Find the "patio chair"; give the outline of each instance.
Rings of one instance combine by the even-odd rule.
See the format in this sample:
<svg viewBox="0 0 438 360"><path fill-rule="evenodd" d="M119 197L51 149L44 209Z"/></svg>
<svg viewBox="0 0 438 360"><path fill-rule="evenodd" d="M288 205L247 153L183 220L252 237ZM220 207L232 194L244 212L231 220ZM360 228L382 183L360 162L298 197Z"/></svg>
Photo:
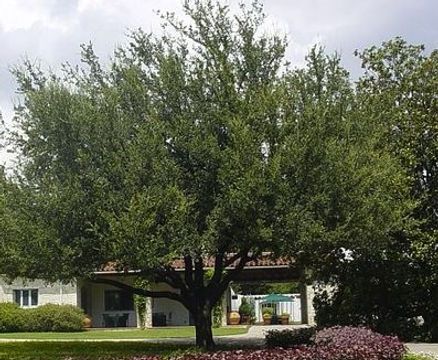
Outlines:
<svg viewBox="0 0 438 360"><path fill-rule="evenodd" d="M116 323L115 325L114 317L109 314L103 314L103 317L104 327L108 328L112 328L115 327Z"/></svg>

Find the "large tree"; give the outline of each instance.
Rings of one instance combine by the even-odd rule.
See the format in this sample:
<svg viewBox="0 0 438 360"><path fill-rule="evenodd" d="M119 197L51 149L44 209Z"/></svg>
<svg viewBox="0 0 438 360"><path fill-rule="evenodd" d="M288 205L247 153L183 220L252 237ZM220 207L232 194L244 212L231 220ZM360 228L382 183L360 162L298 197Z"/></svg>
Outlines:
<svg viewBox="0 0 438 360"><path fill-rule="evenodd" d="M319 273L319 278L336 286L336 292L319 294L317 305L319 321L325 325L334 324L365 324L385 333L396 333L407 339L418 337L436 342L438 338L438 146L438 103L437 98L438 76L438 51L427 53L422 45L411 45L399 37L358 53L365 73L359 79L356 93L357 111L361 116L365 116L381 130L381 147L386 147L402 165L409 180L411 195L416 204L411 216L416 226L410 229L404 224L399 230L392 233L384 252L358 252L353 261L340 263L326 263ZM424 325L420 326L420 317L424 318Z"/></svg>
<svg viewBox="0 0 438 360"><path fill-rule="evenodd" d="M62 76L43 72L27 63L15 71L23 99L15 120L17 132L12 135L20 159L4 206L21 221L22 230L9 237L0 237L0 272L12 278L19 276L66 281L77 278L114 285L138 295L167 298L181 302L192 314L196 327L196 343L200 346L212 346L211 311L228 286L249 261L268 251L277 256L309 249L308 243L339 250L354 246L378 248L403 218L409 206L404 178L398 165L379 144L378 134L365 118L354 116L352 94L347 74L340 68L338 58L327 58L316 49L310 53L308 68L299 70L288 69L284 58L286 38L262 30L265 16L257 2L235 14L226 6L208 1L184 1L188 23L181 22L171 14L162 16L170 29L159 37L139 31L132 32L128 45L118 49L109 64L102 65L90 46L82 46L84 67L77 68L66 65ZM170 284L176 292L138 288L97 276L94 272L110 262L121 270L135 270L138 277ZM213 276L205 276L205 258L214 260ZM184 260L185 270L182 276L173 267L173 261Z"/></svg>
<svg viewBox="0 0 438 360"><path fill-rule="evenodd" d="M416 290L411 297L406 297L405 308L412 308L412 304L416 304L414 315L424 317L424 329L427 337L433 341L438 341L438 174L438 50L427 53L423 45L411 45L401 38L396 38L378 47L374 46L359 54L365 71L359 82L358 95L364 112L368 113L384 131L386 144L401 163L410 179L410 193L417 203L413 215L419 224L417 231L408 235L407 240L398 233L394 241L406 244L397 254L402 262L410 258L409 271L405 277ZM402 288L404 283L402 278L394 284Z"/></svg>

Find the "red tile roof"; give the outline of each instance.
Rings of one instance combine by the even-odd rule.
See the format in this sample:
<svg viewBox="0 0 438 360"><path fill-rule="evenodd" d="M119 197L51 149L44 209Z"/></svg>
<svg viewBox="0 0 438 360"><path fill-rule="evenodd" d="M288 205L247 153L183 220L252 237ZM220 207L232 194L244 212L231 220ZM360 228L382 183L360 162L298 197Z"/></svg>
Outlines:
<svg viewBox="0 0 438 360"><path fill-rule="evenodd" d="M267 254L263 254L258 258L249 262L245 265L245 268L266 267L287 267L292 263L284 258L273 258L270 253L265 253ZM173 262L172 267L177 270L184 270L185 266L183 259L178 259ZM214 268L215 257L210 257L204 260L204 268ZM233 262L228 268L232 269L237 265L238 261Z"/></svg>
<svg viewBox="0 0 438 360"><path fill-rule="evenodd" d="M254 260L250 261L245 265L245 269L250 268L283 268L288 267L294 262L285 258L274 258L271 253L263 253L260 257ZM98 272L106 272L110 273L119 272L130 272L130 270L126 268L120 268L116 262L109 262ZM173 261L172 266L175 270L179 271L183 271L185 268L184 259L177 259ZM215 257L209 257L204 260L204 268L214 268ZM236 261L226 268L231 269L235 267L238 261ZM231 253L230 257L234 255Z"/></svg>

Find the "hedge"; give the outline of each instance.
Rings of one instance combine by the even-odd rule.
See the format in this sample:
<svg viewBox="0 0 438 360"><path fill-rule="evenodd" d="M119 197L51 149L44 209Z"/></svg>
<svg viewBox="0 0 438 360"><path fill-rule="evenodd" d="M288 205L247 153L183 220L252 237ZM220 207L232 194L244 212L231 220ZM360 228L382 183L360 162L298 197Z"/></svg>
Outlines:
<svg viewBox="0 0 438 360"><path fill-rule="evenodd" d="M0 332L15 332L22 331L26 323L25 318L25 312L17 304L13 303L0 303Z"/></svg>
<svg viewBox="0 0 438 360"><path fill-rule="evenodd" d="M291 329L281 330L270 330L266 332L265 340L268 347L279 347L286 348L301 345L305 345L312 344L316 331L314 327L306 327L302 328Z"/></svg>
<svg viewBox="0 0 438 360"><path fill-rule="evenodd" d="M0 332L73 332L83 330L83 323L85 316L83 312L80 308L70 305L60 305L50 304L44 305L34 308L24 309L12 303L0 303Z"/></svg>

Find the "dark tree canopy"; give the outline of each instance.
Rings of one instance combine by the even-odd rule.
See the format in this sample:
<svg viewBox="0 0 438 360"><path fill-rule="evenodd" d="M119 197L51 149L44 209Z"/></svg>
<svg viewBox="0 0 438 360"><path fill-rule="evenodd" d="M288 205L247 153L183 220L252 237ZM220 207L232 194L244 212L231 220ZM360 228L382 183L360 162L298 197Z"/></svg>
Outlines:
<svg viewBox="0 0 438 360"><path fill-rule="evenodd" d="M274 256L314 256L315 249L321 249L321 261L344 256L342 249L379 249L384 246L389 234L400 228L411 208L406 177L399 164L381 143L379 128L359 111L352 85L337 56L332 57L315 48L309 53L306 69L288 68L284 54L287 43L285 37L262 32L264 17L261 5L242 6L239 14L231 14L229 7L208 1L184 1L184 10L190 21L184 24L170 14L162 17L171 30L161 37L139 31L132 32L127 45L117 49L109 65L102 65L90 45L82 46L83 68L65 66L62 76L42 71L27 63L15 71L23 101L17 110L15 121L17 132L10 135L20 155L15 174L0 193L0 213L7 223L11 213L20 226L8 226L10 235L0 237L0 271L12 278L19 276L67 281L78 277L104 282L93 273L110 262L122 269L136 269L140 277L169 284L179 292L157 292L110 282L140 295L171 298L184 304L193 316L196 324L198 345L211 347L211 310L230 283L249 261L267 250ZM206 280L203 260L208 256L215 260L214 273ZM171 267L174 259L184 259L185 271L182 277ZM235 269L225 270L233 262Z"/></svg>
<svg viewBox="0 0 438 360"><path fill-rule="evenodd" d="M365 70L364 75L359 79L356 97L359 105L358 110L381 129L382 146L387 147L403 167L410 184L411 197L415 200L415 207L411 215L411 221L417 224L409 229L404 226L390 235L390 240L383 252L357 252L354 260L347 263L326 262L320 272L320 278L337 286L337 291L331 294L322 293L318 300L319 321L322 325L337 324L365 324L385 333L396 333L408 340L417 339L437 341L438 337L438 158L438 54L436 50L428 54L423 46L411 45L399 38L383 43L381 47L374 46L358 54Z"/></svg>

